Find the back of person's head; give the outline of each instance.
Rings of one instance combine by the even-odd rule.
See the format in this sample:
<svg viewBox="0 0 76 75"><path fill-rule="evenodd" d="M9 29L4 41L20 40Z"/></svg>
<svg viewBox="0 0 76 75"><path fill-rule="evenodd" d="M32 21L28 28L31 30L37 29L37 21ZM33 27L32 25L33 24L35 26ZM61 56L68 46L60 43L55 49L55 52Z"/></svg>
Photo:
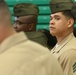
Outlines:
<svg viewBox="0 0 76 75"><path fill-rule="evenodd" d="M37 30L39 31L45 34L45 35L47 39L47 44L49 49L51 49L56 45L57 41L56 37L55 37L51 35L49 30L45 29L39 29L41 30Z"/></svg>
<svg viewBox="0 0 76 75"><path fill-rule="evenodd" d="M14 34L15 31L14 30L11 24L11 14L9 9L5 1L4 0L0 0L0 43L8 37L13 34Z"/></svg>
<svg viewBox="0 0 76 75"><path fill-rule="evenodd" d="M15 5L13 10L14 12L14 16L19 19L21 18L22 20L22 16L25 21L24 23L29 24L27 23L32 24L31 27L32 25L34 26L30 29L33 29L31 31L35 29L36 31L37 20L38 22L39 9L37 5L29 3L20 3ZM27 19L27 20L26 21L26 19ZM26 30L25 29L25 31L26 31Z"/></svg>
<svg viewBox="0 0 76 75"><path fill-rule="evenodd" d="M4 0L0 0L0 23L4 24L5 23L6 25L7 22L11 22L11 15L8 7L5 1Z"/></svg>

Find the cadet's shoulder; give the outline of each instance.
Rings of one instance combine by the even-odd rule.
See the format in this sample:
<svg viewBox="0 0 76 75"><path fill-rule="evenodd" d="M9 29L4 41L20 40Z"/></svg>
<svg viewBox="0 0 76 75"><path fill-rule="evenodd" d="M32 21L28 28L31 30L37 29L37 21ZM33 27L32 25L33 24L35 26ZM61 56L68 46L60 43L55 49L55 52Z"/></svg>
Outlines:
<svg viewBox="0 0 76 75"><path fill-rule="evenodd" d="M75 49L71 49L71 50L66 51L63 53L62 54L59 58L59 59L64 60L66 60L67 62L70 61L75 61L76 59L76 50ZM69 61L67 61L67 60L68 60Z"/></svg>

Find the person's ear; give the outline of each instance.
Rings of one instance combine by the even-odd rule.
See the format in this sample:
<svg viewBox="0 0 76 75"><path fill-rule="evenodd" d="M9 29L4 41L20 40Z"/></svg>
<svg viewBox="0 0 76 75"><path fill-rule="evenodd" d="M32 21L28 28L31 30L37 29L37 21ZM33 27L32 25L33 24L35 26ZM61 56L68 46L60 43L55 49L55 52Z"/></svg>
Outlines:
<svg viewBox="0 0 76 75"><path fill-rule="evenodd" d="M68 27L72 27L74 24L74 18L73 20L72 18L68 20Z"/></svg>
<svg viewBox="0 0 76 75"><path fill-rule="evenodd" d="M30 25L29 23L29 31L31 31L33 29L34 25L32 22Z"/></svg>

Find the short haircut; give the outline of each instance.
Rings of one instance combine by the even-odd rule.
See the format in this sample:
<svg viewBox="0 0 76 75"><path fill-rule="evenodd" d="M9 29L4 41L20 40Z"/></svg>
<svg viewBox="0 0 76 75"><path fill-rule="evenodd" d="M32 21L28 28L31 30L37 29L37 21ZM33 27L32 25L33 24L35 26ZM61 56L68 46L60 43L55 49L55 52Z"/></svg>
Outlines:
<svg viewBox="0 0 76 75"><path fill-rule="evenodd" d="M65 10L61 12L63 13L62 14L69 18L73 18L75 20L74 16L72 14L71 10Z"/></svg>
<svg viewBox="0 0 76 75"><path fill-rule="evenodd" d="M29 19L31 23L37 24L38 18L38 17L34 15L30 15L30 18Z"/></svg>
<svg viewBox="0 0 76 75"><path fill-rule="evenodd" d="M34 23L32 24L37 25L38 17L39 16L33 15L27 15L28 19L27 17L27 22L29 24ZM21 17L21 16L18 16L18 18ZM22 16L25 17L24 20L26 17L26 16Z"/></svg>
<svg viewBox="0 0 76 75"><path fill-rule="evenodd" d="M7 18L11 20L11 14L10 11L5 1L2 1L0 2L0 16L1 18L3 17L4 19ZM1 16L2 16L2 17ZM0 20L1 20L1 19Z"/></svg>

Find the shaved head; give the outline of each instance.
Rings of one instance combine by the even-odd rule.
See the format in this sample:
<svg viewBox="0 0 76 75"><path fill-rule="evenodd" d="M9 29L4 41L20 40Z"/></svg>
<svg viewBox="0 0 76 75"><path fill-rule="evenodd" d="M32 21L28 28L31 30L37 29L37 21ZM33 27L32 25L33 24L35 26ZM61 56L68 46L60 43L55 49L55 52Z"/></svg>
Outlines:
<svg viewBox="0 0 76 75"><path fill-rule="evenodd" d="M0 4L0 22L2 23L4 21L10 21L11 20L11 16L10 11L7 5L4 1L1 1Z"/></svg>

